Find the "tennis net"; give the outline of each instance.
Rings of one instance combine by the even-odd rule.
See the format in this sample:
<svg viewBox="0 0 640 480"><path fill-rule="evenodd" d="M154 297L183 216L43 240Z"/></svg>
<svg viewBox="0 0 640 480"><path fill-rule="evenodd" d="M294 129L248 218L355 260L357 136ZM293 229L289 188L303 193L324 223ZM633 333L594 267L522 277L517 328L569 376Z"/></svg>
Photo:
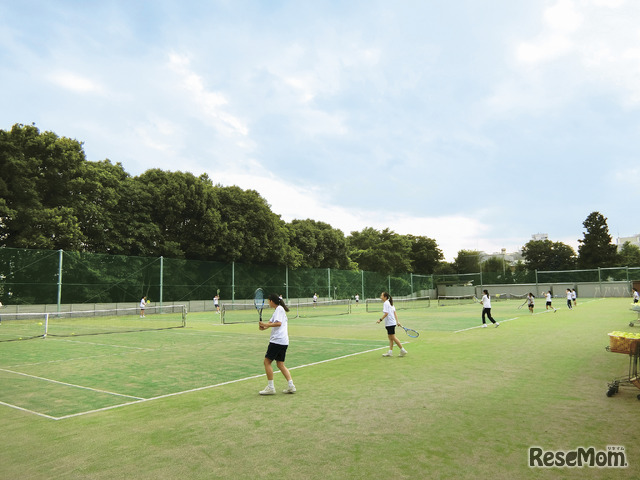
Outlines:
<svg viewBox="0 0 640 480"><path fill-rule="evenodd" d="M351 313L351 303L349 299L339 300L311 302L297 302L286 305L290 309L286 316L290 319L297 318L306 318L343 315ZM259 317L254 305L252 304L239 303L235 304L223 304L221 311L221 319L223 324L246 323L257 322ZM263 321L267 322L270 318L273 312L267 305L263 311Z"/></svg>
<svg viewBox="0 0 640 480"><path fill-rule="evenodd" d="M186 323L187 310L184 305L166 305L162 306L147 306L142 314L138 308L123 308L99 310L81 310L62 312L0 313L0 342L5 341L23 340L35 338L58 337L63 337L158 330L184 327Z"/></svg>
<svg viewBox="0 0 640 480"><path fill-rule="evenodd" d="M463 295L461 296L438 296L438 306L442 306L461 305L473 303L476 301L475 297L472 295Z"/></svg>
<svg viewBox="0 0 640 480"><path fill-rule="evenodd" d="M421 296L423 297L401 298L393 298L393 304L396 310L419 309L430 307L430 296ZM378 312L382 310L382 300L379 298L371 298L366 300L366 312Z"/></svg>

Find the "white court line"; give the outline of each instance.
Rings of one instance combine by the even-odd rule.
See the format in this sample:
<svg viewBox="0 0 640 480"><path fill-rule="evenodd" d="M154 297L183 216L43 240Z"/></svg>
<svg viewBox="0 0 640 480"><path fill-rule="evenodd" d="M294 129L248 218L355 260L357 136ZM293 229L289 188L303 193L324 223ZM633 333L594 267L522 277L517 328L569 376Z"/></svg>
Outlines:
<svg viewBox="0 0 640 480"><path fill-rule="evenodd" d="M35 411L23 408L16 405L15 405L0 401L0 405L4 405L8 407L12 408L28 413L54 420L57 420L57 417L55 417Z"/></svg>
<svg viewBox="0 0 640 480"><path fill-rule="evenodd" d="M117 393L99 389L68 383L28 374L0 368L0 371L31 378L41 380L48 382L76 388L88 390L100 393L103 393L111 395L141 400L144 398L134 396Z"/></svg>
<svg viewBox="0 0 640 480"><path fill-rule="evenodd" d="M252 376L220 383L168 394L147 398L143 398L133 401L93 410L57 417L46 416L54 420L61 420L85 415L114 409L130 405L177 396L189 393L201 391L222 386L254 379L266 376L266 374L259 374ZM347 358L379 350L389 348L385 346L329 359L289 368L289 370L294 370L298 369L330 362ZM411 342L404 342L403 343L408 344Z"/></svg>

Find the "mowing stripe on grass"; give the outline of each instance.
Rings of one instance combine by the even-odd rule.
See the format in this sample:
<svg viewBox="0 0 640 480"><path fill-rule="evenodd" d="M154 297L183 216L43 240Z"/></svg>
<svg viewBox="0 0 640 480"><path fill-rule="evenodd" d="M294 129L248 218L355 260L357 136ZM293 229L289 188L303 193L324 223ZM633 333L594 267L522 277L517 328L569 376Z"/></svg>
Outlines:
<svg viewBox="0 0 640 480"><path fill-rule="evenodd" d="M133 401L92 410L58 417L46 416L48 418L55 420L62 420L85 415L93 413L97 413L122 407L181 395L189 393L201 391L231 384L259 378L267 375L265 373L251 376L211 385L196 388L187 390ZM293 370L317 365L347 358L388 348L388 346L376 348L332 358L294 367L288 369ZM410 342L404 342L406 345Z"/></svg>
<svg viewBox="0 0 640 480"><path fill-rule="evenodd" d="M94 388L68 383L28 374L0 368L0 371L31 378L41 380L48 382L76 388L88 390L100 393L103 393L116 396L131 398L138 400L143 400L143 398L129 395L122 394Z"/></svg>

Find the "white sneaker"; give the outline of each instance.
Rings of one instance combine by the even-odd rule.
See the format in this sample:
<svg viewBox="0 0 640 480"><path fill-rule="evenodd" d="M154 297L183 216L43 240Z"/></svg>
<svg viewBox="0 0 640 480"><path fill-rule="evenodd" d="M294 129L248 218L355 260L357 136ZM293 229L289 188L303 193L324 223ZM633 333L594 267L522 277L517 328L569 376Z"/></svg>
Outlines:
<svg viewBox="0 0 640 480"><path fill-rule="evenodd" d="M293 384L292 386L288 387L284 390L283 389L283 393L290 394L292 394L296 392L296 388Z"/></svg>
<svg viewBox="0 0 640 480"><path fill-rule="evenodd" d="M403 348L402 350L401 348L400 355L398 356L403 357L408 353L404 348Z"/></svg>
<svg viewBox="0 0 640 480"><path fill-rule="evenodd" d="M496 321L495 328L496 328L500 326L501 325L497 322Z"/></svg>
<svg viewBox="0 0 640 480"><path fill-rule="evenodd" d="M381 355L384 357L392 357L392 353L393 352L389 351L386 353Z"/></svg>
<svg viewBox="0 0 640 480"><path fill-rule="evenodd" d="M488 325L484 324L483 323L482 328L487 328L487 326Z"/></svg>
<svg viewBox="0 0 640 480"><path fill-rule="evenodd" d="M274 387L268 386L266 388L258 393L261 395L274 395L276 392Z"/></svg>

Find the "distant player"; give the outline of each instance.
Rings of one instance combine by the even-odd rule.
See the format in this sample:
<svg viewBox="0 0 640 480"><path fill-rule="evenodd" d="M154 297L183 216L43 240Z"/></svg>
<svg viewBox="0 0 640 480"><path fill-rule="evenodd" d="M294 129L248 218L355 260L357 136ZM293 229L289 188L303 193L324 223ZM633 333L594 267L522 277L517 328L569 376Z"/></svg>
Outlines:
<svg viewBox="0 0 640 480"><path fill-rule="evenodd" d="M534 312L534 310L535 296L530 292L527 296L526 298L528 306L528 308L531 314L535 313Z"/></svg>
<svg viewBox="0 0 640 480"><path fill-rule="evenodd" d="M355 295L355 301L357 307L359 303L359 298L360 298L358 294Z"/></svg>
<svg viewBox="0 0 640 480"><path fill-rule="evenodd" d="M570 289L566 289L566 292L567 306L570 310L573 308L572 303L572 294Z"/></svg>
<svg viewBox="0 0 640 480"><path fill-rule="evenodd" d="M147 303L147 297L145 296L141 299L140 304L140 318L144 318L145 316L145 310Z"/></svg>
<svg viewBox="0 0 640 480"><path fill-rule="evenodd" d="M571 292L571 296L573 304L573 306L576 306L577 304L577 295L575 289L572 289Z"/></svg>
<svg viewBox="0 0 640 480"><path fill-rule="evenodd" d="M487 327L485 319L486 315L489 319L495 326L497 328L500 324L494 320L491 314L491 304L489 292L485 289L483 292L483 296L481 301L483 305L482 316L482 323L483 323L482 327L485 328Z"/></svg>
<svg viewBox="0 0 640 480"><path fill-rule="evenodd" d="M634 304L638 304L640 299L640 294L636 288L633 288L633 302ZM0 302L0 306L1 308L1 304Z"/></svg>
<svg viewBox="0 0 640 480"><path fill-rule="evenodd" d="M313 306L315 309L317 302L318 298L317 293L314 293L313 298Z"/></svg>
<svg viewBox="0 0 640 480"><path fill-rule="evenodd" d="M548 291L546 294L546 310L549 310L547 309L552 308L555 314L556 310L552 305L552 296L551 291Z"/></svg>
<svg viewBox="0 0 640 480"><path fill-rule="evenodd" d="M216 313L219 314L220 312L219 299L219 295L216 294L213 299L215 310L216 308Z"/></svg>

